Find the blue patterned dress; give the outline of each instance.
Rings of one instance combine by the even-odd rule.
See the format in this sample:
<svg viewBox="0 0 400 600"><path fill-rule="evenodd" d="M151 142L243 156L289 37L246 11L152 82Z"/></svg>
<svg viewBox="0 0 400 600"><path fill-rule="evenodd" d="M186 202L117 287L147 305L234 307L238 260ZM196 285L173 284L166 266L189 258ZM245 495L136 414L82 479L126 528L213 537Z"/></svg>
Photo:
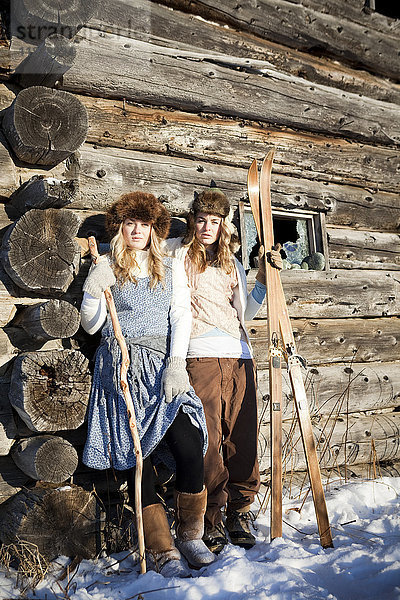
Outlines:
<svg viewBox="0 0 400 600"><path fill-rule="evenodd" d="M192 388L187 392L174 397L170 404L161 397L161 381L168 351L170 332L169 314L172 296L172 259L167 257L164 261L166 274L164 285L159 284L151 290L148 277L139 278L136 284L127 281L121 288L117 283L111 288L122 331L127 343L130 359L128 382L135 410L138 432L141 442L142 452L144 459L157 448L157 457L171 467L174 463L166 444L159 444L181 408L201 430L203 439L203 455L207 448L207 430L202 404ZM113 332L110 315L102 330L102 342L97 350L88 413L88 432L82 460L90 468L103 469L112 467L121 471L135 466L136 461L124 397L119 386L121 353Z"/></svg>

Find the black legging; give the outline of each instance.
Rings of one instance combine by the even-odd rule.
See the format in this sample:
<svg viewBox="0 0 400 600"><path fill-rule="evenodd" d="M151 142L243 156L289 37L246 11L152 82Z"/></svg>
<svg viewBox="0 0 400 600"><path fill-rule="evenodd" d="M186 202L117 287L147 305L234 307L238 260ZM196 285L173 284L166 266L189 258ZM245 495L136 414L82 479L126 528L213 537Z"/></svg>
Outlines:
<svg viewBox="0 0 400 600"><path fill-rule="evenodd" d="M202 449L202 437L200 431L192 422L186 413L180 411L169 428L164 438L176 462L176 478L175 489L180 492L197 493L202 490L204 479L204 465ZM150 454L143 462L142 489L142 507L160 502L155 490L155 480L153 467ZM127 470L127 477L128 493L131 506L134 507L135 487L135 468Z"/></svg>

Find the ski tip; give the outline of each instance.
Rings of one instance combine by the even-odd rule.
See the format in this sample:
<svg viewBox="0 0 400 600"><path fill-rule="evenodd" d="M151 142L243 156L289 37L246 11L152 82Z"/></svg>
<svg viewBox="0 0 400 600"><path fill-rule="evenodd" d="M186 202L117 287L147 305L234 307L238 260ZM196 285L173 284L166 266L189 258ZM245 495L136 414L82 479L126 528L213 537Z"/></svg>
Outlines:
<svg viewBox="0 0 400 600"><path fill-rule="evenodd" d="M249 193L258 193L258 168L257 161L255 158L248 169L247 181L247 185Z"/></svg>
<svg viewBox="0 0 400 600"><path fill-rule="evenodd" d="M275 152L275 149L271 149L267 154L264 159L263 161L263 165L272 164Z"/></svg>
<svg viewBox="0 0 400 600"><path fill-rule="evenodd" d="M251 164L248 170L249 173L255 171L253 170L257 171L257 159L254 159Z"/></svg>

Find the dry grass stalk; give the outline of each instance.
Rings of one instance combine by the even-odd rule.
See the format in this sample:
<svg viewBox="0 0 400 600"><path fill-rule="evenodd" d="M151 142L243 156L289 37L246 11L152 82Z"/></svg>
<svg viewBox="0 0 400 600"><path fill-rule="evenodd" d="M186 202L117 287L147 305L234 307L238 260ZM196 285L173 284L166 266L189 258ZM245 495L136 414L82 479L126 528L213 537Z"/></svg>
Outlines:
<svg viewBox="0 0 400 600"><path fill-rule="evenodd" d="M34 589L38 584L44 580L49 570L50 564L44 556L40 552L36 544L22 540L18 540L15 544L1 545L0 552L0 563L9 571L15 568L17 576L17 584L23 594L30 589Z"/></svg>

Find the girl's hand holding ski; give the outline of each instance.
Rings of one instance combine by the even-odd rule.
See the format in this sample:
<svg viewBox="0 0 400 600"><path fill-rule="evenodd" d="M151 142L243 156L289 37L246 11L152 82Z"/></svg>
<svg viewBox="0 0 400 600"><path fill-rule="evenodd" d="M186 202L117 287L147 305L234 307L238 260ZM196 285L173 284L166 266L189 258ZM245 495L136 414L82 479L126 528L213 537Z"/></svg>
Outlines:
<svg viewBox="0 0 400 600"><path fill-rule="evenodd" d="M265 261L264 246L260 246L258 257L258 262L259 266L258 271L256 276L256 280L265 285L266 285ZM280 246L278 244L279 248L276 249L272 247L271 251L266 253L267 259L273 267L279 270L283 270L283 261L279 250Z"/></svg>

